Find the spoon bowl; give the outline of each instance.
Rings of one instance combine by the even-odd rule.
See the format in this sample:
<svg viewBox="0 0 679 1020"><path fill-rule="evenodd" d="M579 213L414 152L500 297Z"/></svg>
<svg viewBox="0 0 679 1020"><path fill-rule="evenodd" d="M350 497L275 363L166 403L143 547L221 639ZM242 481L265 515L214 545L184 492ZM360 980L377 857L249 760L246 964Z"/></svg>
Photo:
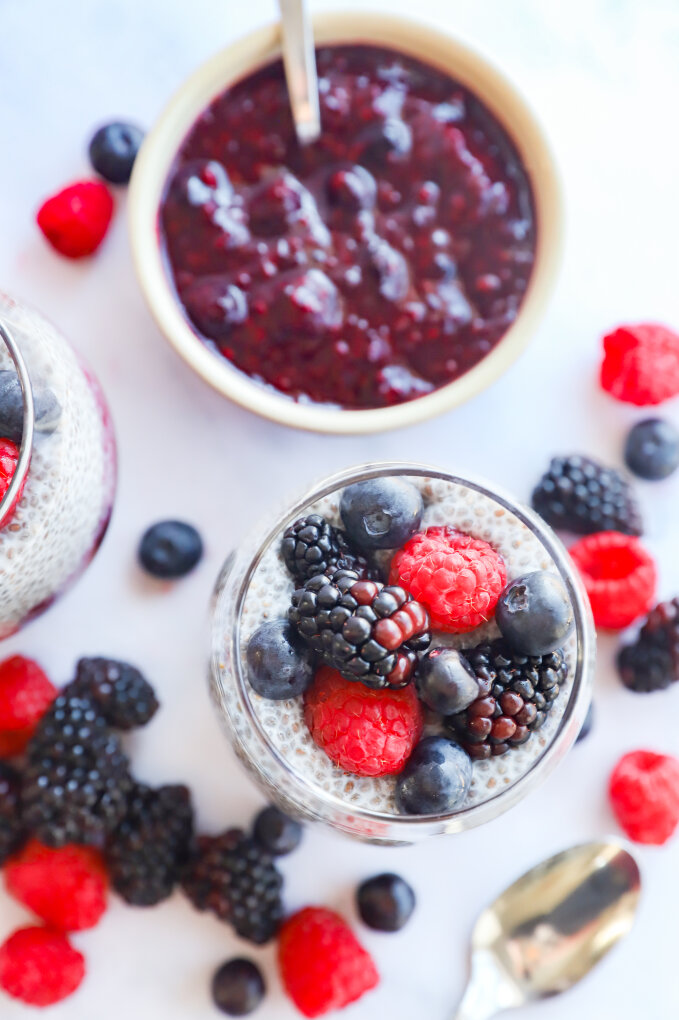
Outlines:
<svg viewBox="0 0 679 1020"><path fill-rule="evenodd" d="M526 873L497 898L478 918L472 937L472 977L454 1020L486 1020L502 1010L519 1006L563 992L581 980L596 964L631 928L634 922L641 888L639 868L633 857L616 841L600 841L575 846L548 859Z"/></svg>

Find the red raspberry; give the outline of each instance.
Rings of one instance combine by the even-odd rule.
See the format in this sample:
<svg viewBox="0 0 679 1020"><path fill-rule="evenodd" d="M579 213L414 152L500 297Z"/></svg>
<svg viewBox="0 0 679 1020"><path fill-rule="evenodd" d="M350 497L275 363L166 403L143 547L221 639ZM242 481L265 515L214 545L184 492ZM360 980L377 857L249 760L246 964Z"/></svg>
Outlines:
<svg viewBox="0 0 679 1020"><path fill-rule="evenodd" d="M0 757L13 755L23 751L43 715L56 696L57 691L36 661L17 655L0 662Z"/></svg>
<svg viewBox="0 0 679 1020"><path fill-rule="evenodd" d="M639 617L649 612L654 601L657 579L656 567L653 559L637 538L613 531L590 534L576 542L570 549L570 554L582 577L590 602L596 626L600 628L620 629L627 627Z"/></svg>
<svg viewBox="0 0 679 1020"><path fill-rule="evenodd" d="M304 694L305 721L315 742L337 766L352 774L372 777L397 774L402 771L421 734L423 723L420 704L413 688L374 690L354 681L347 681L337 671L323 666L317 673L313 683Z"/></svg>
<svg viewBox="0 0 679 1020"><path fill-rule="evenodd" d="M507 581L506 569L503 559L487 542L459 532L447 526L430 528L413 536L393 558L389 583L401 585L419 602L423 603L429 611L432 629L455 633L462 633L472 630L492 617L499 597Z"/></svg>
<svg viewBox="0 0 679 1020"><path fill-rule="evenodd" d="M614 769L610 779L609 794L613 810L619 823L629 838L639 843L657 845L664 844L672 835L679 823L679 759L649 751L635 751L624 755Z"/></svg>
<svg viewBox="0 0 679 1020"><path fill-rule="evenodd" d="M105 237L113 215L114 205L111 193L103 182L86 180L72 184L46 200L37 213L37 224L51 245L62 255L75 259L88 256L95 252Z"/></svg>
<svg viewBox="0 0 679 1020"><path fill-rule="evenodd" d="M51 927L61 931L76 931L95 927L106 909L107 903L108 879L102 858L95 850L73 845L54 850L44 846L36 840L30 840L22 850L8 861L5 867L5 883L9 893Z"/></svg>
<svg viewBox="0 0 679 1020"><path fill-rule="evenodd" d="M666 327L654 323L620 327L603 338L604 356L601 368L600 379L603 388L618 400L641 406L658 404L679 394L679 334Z"/></svg>
<svg viewBox="0 0 679 1020"><path fill-rule="evenodd" d="M0 987L11 996L33 1006L46 1007L61 1001L73 993L80 986L85 974L85 962L82 954L73 948L64 935L46 928L34 926L20 929L8 938L0 948Z"/></svg>
<svg viewBox="0 0 679 1020"><path fill-rule="evenodd" d="M17 466L19 455L19 447L11 440L4 438L0 438L0 500L3 498L8 489ZM25 485L25 479L15 499L11 505L0 519L0 527L7 526L22 496Z"/></svg>
<svg viewBox="0 0 679 1020"><path fill-rule="evenodd" d="M371 956L360 944L351 930L340 916L330 910L319 907L307 907L288 919L279 933L278 956L282 981L287 993L303 1015L311 1019L345 1007L379 984L379 976Z"/></svg>

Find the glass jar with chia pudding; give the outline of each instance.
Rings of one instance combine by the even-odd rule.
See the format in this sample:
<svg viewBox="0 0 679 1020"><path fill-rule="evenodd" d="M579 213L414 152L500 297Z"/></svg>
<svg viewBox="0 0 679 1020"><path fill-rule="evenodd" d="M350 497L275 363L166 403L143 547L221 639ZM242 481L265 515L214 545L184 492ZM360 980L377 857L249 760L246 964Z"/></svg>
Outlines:
<svg viewBox="0 0 679 1020"><path fill-rule="evenodd" d="M513 805L547 776L575 741L589 704L595 647L591 614L579 580L560 541L537 515L491 486L416 464L378 464L347 470L315 486L283 514L251 534L226 561L215 590L212 624L212 690L217 707L235 751L266 793L292 814L321 822L357 838L384 843L413 842L433 834L461 831L491 819Z"/></svg>
<svg viewBox="0 0 679 1020"><path fill-rule="evenodd" d="M109 410L97 381L56 328L36 312L0 292L0 640L7 637L44 610L79 576L97 551L107 527L112 508L116 481L116 447Z"/></svg>

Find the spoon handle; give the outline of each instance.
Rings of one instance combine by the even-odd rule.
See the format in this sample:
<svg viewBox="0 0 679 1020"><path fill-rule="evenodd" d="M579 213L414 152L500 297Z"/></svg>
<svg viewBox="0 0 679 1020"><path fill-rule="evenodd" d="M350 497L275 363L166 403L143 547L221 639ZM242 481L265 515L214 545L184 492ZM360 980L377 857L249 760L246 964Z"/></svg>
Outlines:
<svg viewBox="0 0 679 1020"><path fill-rule="evenodd" d="M318 88L313 32L305 0L279 0L282 22L282 36L283 58L289 96L298 139L302 146L318 139L321 130Z"/></svg>
<svg viewBox="0 0 679 1020"><path fill-rule="evenodd" d="M524 999L517 987L510 981L492 953L483 949L476 949L472 955L470 980L462 1000L452 1020L488 1020L502 1010L523 1004Z"/></svg>

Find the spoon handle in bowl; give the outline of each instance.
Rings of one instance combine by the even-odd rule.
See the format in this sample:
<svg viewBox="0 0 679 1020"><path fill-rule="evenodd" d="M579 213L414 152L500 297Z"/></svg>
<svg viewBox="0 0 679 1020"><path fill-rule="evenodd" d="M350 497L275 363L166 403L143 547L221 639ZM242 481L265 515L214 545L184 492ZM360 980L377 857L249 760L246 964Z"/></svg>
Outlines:
<svg viewBox="0 0 679 1020"><path fill-rule="evenodd" d="M301 145L309 144L319 138L321 129L317 74L313 33L305 0L279 0L282 23L282 38L283 58L287 85L297 136Z"/></svg>

